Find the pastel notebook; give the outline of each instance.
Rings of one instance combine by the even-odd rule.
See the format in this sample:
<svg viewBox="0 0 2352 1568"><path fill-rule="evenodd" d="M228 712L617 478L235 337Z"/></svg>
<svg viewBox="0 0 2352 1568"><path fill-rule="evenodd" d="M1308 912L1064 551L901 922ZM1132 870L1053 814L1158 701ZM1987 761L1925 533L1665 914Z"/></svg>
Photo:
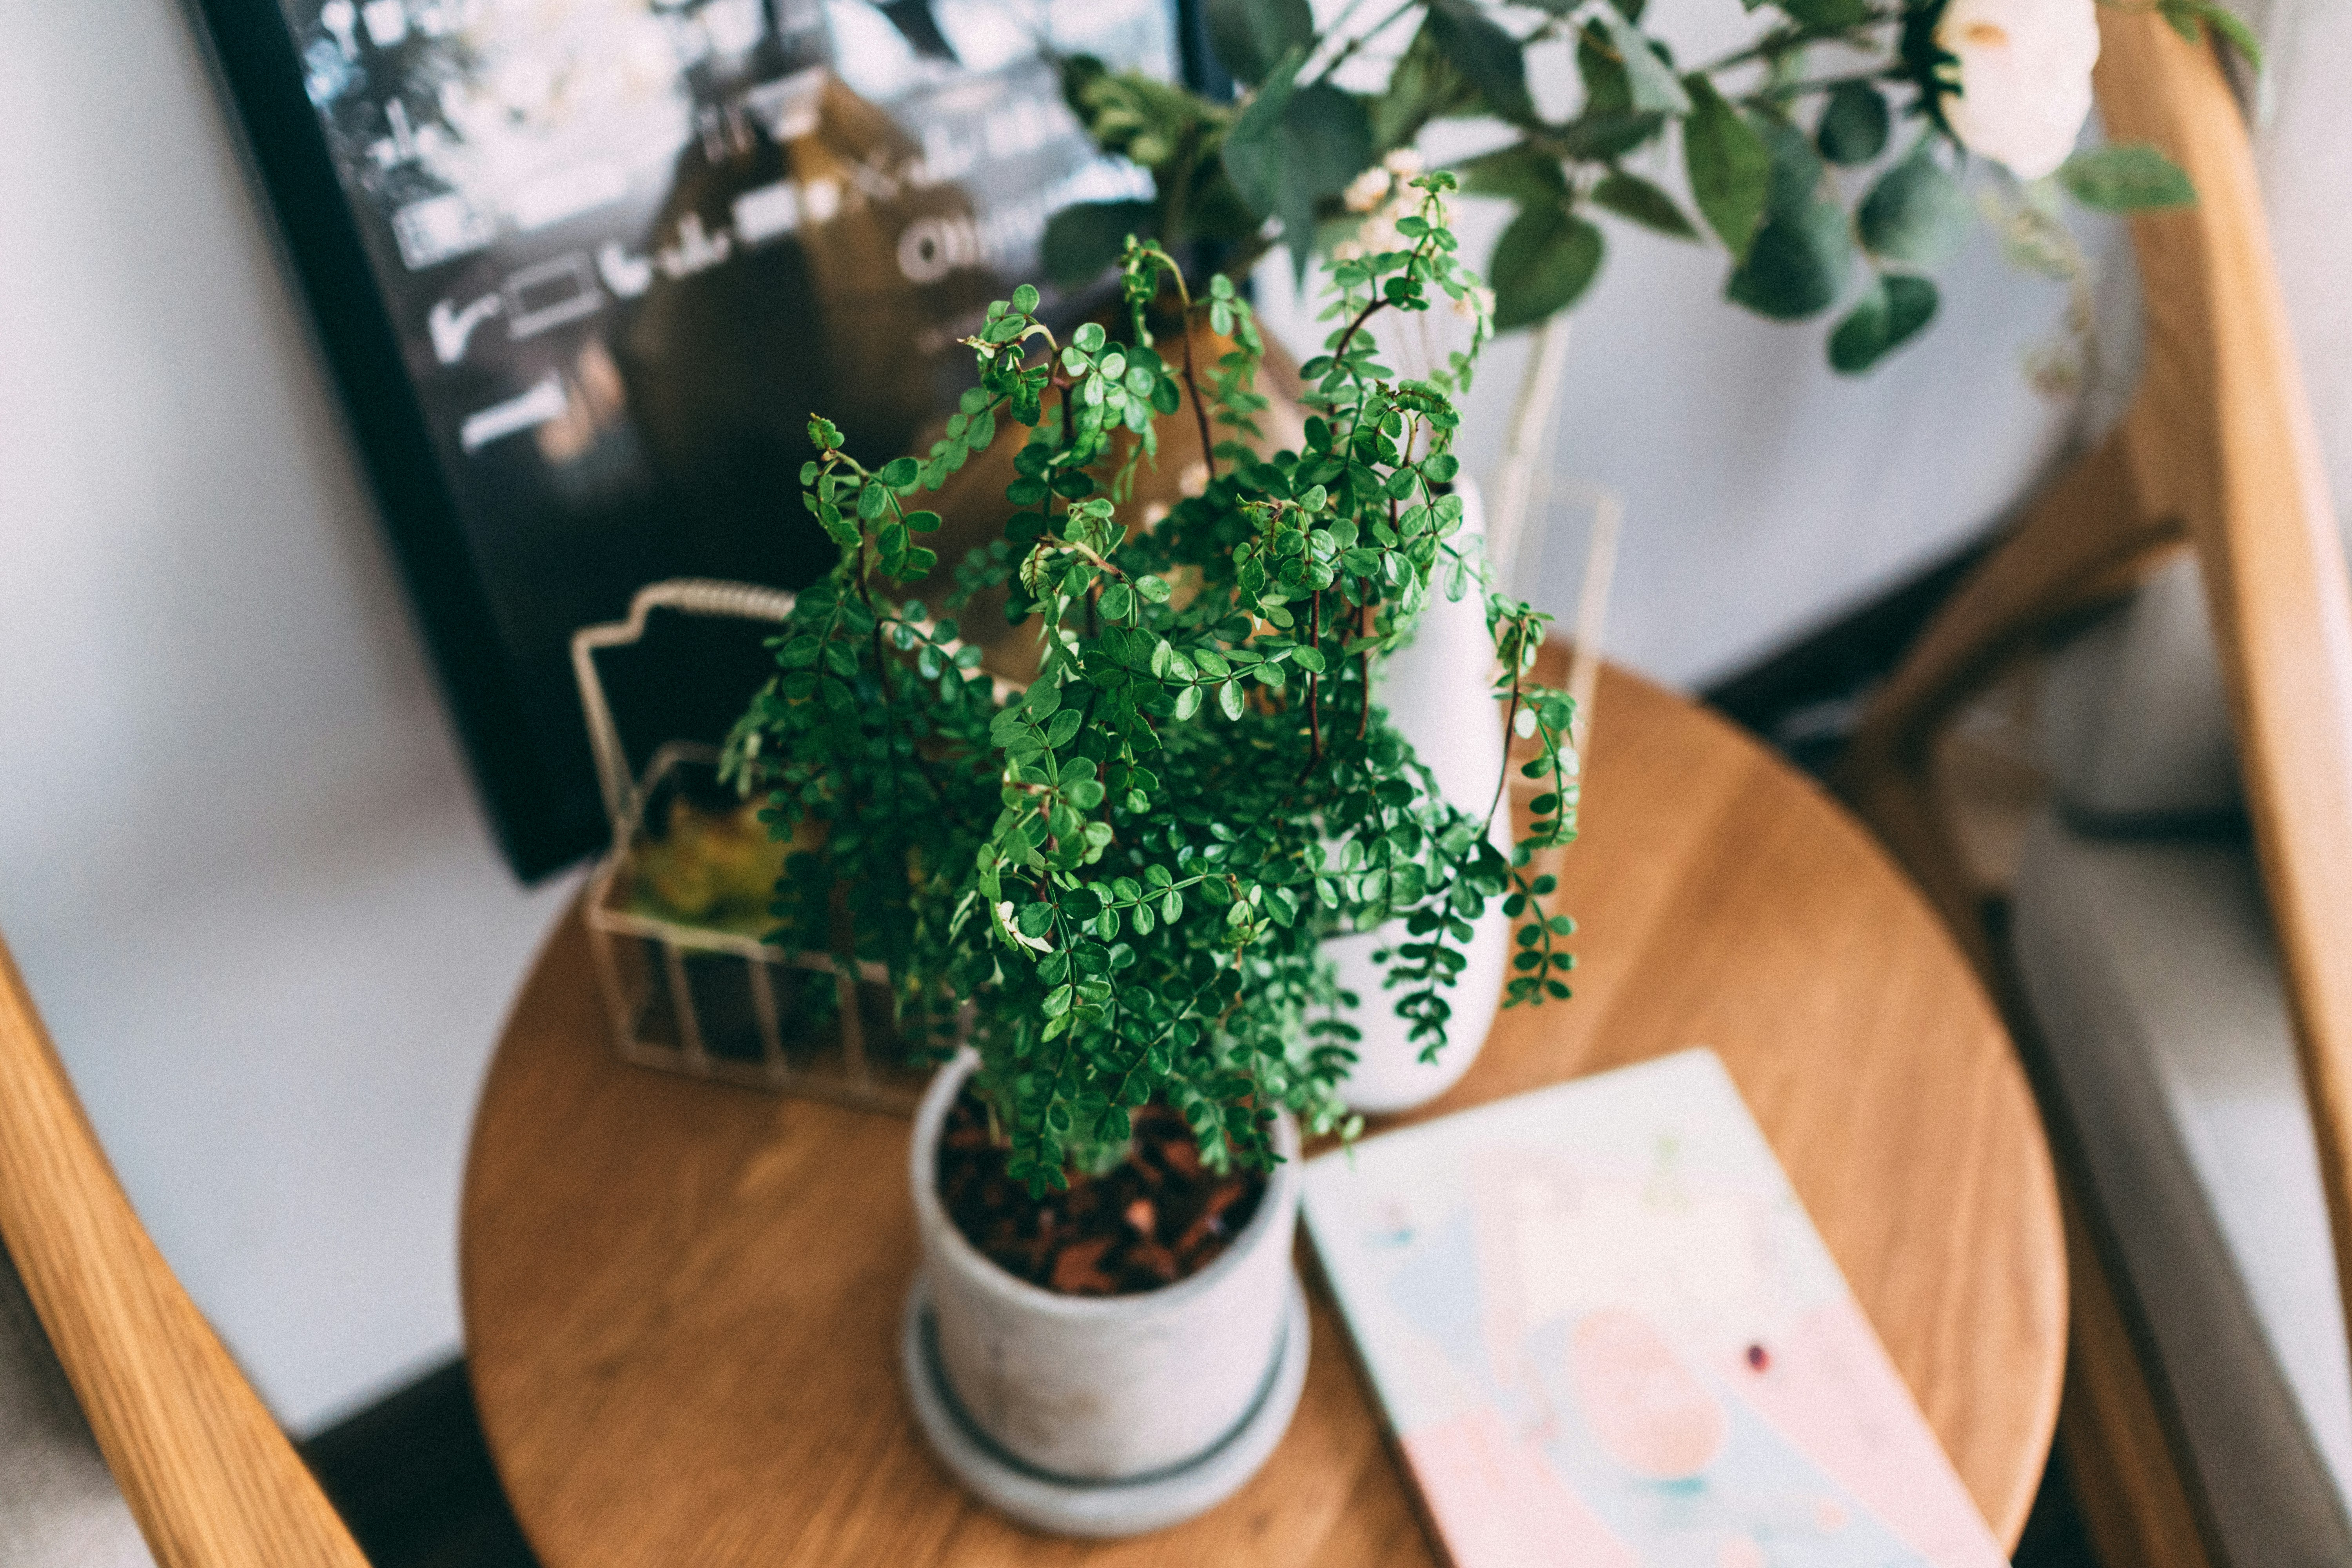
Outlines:
<svg viewBox="0 0 2352 1568"><path fill-rule="evenodd" d="M2005 1560L1841 1276L1717 1058L1695 1049L1368 1140L1306 1164L1304 1217L1428 1512L1455 1568L1887 1568L1913 1564L2000 1568Z"/></svg>

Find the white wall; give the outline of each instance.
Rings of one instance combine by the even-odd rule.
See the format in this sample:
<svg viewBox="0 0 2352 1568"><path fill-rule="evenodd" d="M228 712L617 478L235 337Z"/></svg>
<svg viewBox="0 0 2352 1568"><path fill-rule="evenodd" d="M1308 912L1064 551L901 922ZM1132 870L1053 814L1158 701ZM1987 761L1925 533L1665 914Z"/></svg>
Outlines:
<svg viewBox="0 0 2352 1568"><path fill-rule="evenodd" d="M564 891L518 891L487 841L324 379L183 16L169 0L0 0L0 916L107 1144L158 1241L287 1421L311 1429L456 1346L454 1210L468 1109L508 998ZM1632 506L1612 645L1620 656L1677 681L1715 674L1937 554L1991 518L2041 463L2067 416L2024 390L2016 356L2055 319L2056 296L1978 254L1956 272L1948 317L1926 342L1870 382L1837 382L1821 365L1820 330L1777 330L1719 303L1720 268L1706 252L1612 236L1617 254L1578 325L1560 438L1563 467L1624 490ZM1490 450L1521 349L1497 350L1473 412Z"/></svg>
<svg viewBox="0 0 2352 1568"><path fill-rule="evenodd" d="M506 1004L564 891L521 892L495 857L455 750L328 384L268 239L187 21L171 0L0 0L0 930L5 931L115 1163L159 1244L286 1422L310 1430L457 1346L454 1222L468 1113Z"/></svg>

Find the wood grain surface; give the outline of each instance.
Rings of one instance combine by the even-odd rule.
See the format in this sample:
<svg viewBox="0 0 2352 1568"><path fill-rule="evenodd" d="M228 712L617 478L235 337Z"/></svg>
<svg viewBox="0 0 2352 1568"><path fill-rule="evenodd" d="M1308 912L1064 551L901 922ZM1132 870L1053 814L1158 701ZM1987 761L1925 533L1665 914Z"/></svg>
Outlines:
<svg viewBox="0 0 2352 1568"><path fill-rule="evenodd" d="M317 1483L147 1236L101 1151L5 943L0 943L0 1235L117 1484L161 1568L366 1568L365 1561Z"/></svg>
<svg viewBox="0 0 2352 1568"><path fill-rule="evenodd" d="M896 1331L916 1252L903 1167L907 1121L632 1069L611 1058L577 916L562 922L523 990L482 1094L464 1192L463 1301L477 1396L508 1492L546 1568L588 1565L1121 1563L1422 1564L1436 1562L1326 1296L1315 1290L1312 1361L1303 1403L1276 1458L1238 1496L1192 1524L1127 1542L1079 1543L1031 1536L966 1499L926 1455L897 1383ZM1598 702L1608 717L1588 774L1583 841L1562 857L1557 906L1580 921L1576 1000L1504 1015L1477 1065L1433 1113L1700 1044L1718 1050L1996 1534L2015 1541L2049 1449L2063 1364L2067 1275L2049 1155L2027 1087L1996 1014L1946 930L1871 839L1821 792L1717 718L1612 668Z"/></svg>

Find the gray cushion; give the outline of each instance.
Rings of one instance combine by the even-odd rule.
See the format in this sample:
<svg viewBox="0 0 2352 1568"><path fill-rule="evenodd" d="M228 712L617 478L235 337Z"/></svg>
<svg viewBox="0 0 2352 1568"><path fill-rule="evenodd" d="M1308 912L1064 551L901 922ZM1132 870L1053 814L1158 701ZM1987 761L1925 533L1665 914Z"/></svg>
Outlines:
<svg viewBox="0 0 2352 1568"><path fill-rule="evenodd" d="M2133 599L2058 649L2045 664L2041 691L2042 746L2058 798L2078 824L2113 830L2200 825L2237 815L2242 807L2230 717L2196 562L2185 552L2152 578Z"/></svg>
<svg viewBox="0 0 2352 1568"><path fill-rule="evenodd" d="M151 1555L93 1440L7 1255L0 1247L0 1565L23 1568L152 1568Z"/></svg>
<svg viewBox="0 0 2352 1568"><path fill-rule="evenodd" d="M2227 1558L2235 1568L2352 1563L2344 1498L2352 1494L2352 1371L2314 1142L2255 865L2243 838L2140 842L2081 836L2048 812L2029 831L2014 895L2013 939L2030 1005L2051 1058L2060 1110L2083 1156L2093 1205L2117 1243L2118 1260L2143 1316Z"/></svg>

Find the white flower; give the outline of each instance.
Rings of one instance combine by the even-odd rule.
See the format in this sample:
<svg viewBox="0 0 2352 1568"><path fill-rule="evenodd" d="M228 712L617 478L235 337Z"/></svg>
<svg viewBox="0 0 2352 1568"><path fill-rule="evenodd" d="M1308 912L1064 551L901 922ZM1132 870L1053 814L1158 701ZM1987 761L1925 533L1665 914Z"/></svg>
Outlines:
<svg viewBox="0 0 2352 1568"><path fill-rule="evenodd" d="M1452 309L1454 314L1475 321L1491 319L1495 302L1495 293L1491 289L1480 286L1472 288L1452 301Z"/></svg>
<svg viewBox="0 0 2352 1568"><path fill-rule="evenodd" d="M1382 166L1396 178L1408 181L1420 175L1426 166L1421 154L1414 147L1405 146L1394 149L1382 159Z"/></svg>
<svg viewBox="0 0 2352 1568"><path fill-rule="evenodd" d="M2004 163L2021 179L2034 180L2051 174L2067 158L2092 105L2091 72L2100 51L2094 0L1951 0L1937 27L1936 42L1958 60L1959 91L1943 100L1943 110L1957 137L1972 151Z"/></svg>
<svg viewBox="0 0 2352 1568"><path fill-rule="evenodd" d="M1344 199L1346 207L1352 212L1368 214L1377 209L1388 197L1391 177L1390 172L1383 167L1374 166L1362 171L1345 189Z"/></svg>
<svg viewBox="0 0 2352 1568"><path fill-rule="evenodd" d="M1396 214L1391 210L1383 210L1368 218L1359 228L1355 237L1366 255L1375 255L1406 248L1403 239L1395 226Z"/></svg>

